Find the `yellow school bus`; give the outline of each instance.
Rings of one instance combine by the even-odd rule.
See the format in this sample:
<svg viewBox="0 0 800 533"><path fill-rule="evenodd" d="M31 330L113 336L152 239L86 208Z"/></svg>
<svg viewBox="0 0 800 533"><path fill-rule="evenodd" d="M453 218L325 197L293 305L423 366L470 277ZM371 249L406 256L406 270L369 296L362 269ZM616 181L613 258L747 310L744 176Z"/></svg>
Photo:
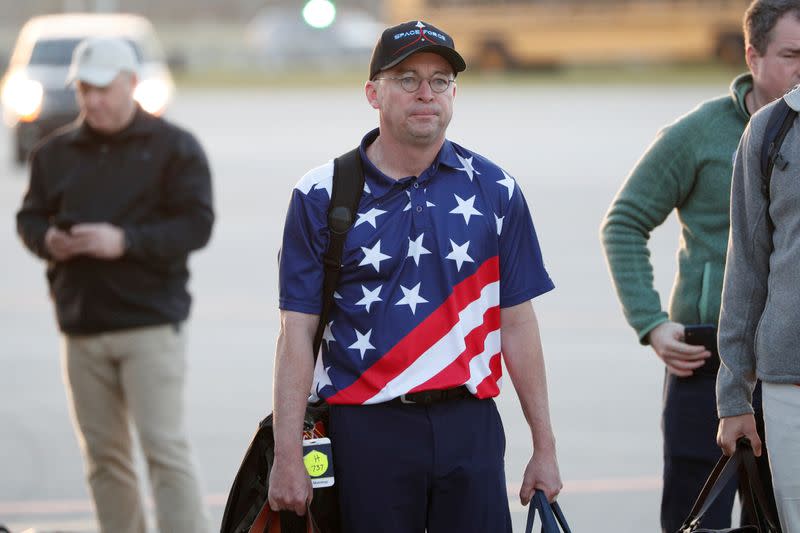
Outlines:
<svg viewBox="0 0 800 533"><path fill-rule="evenodd" d="M386 13L392 23L422 19L449 32L470 66L489 69L558 65L698 61L718 58L729 63L742 62L744 48L742 19L750 0L385 0Z"/></svg>

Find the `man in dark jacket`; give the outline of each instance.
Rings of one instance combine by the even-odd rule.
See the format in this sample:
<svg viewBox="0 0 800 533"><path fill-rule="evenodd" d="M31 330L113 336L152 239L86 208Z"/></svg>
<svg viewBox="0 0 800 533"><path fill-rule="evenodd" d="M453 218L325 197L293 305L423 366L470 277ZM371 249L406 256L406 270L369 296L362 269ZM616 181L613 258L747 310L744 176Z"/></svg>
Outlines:
<svg viewBox="0 0 800 533"><path fill-rule="evenodd" d="M103 38L85 40L75 51L69 77L75 83L82 116L72 125L54 134L33 152L29 187L17 217L18 231L27 248L47 262L47 275L62 337L62 359L68 396L102 532L144 533L146 524L132 457L129 417L135 424L148 467L161 532L207 532L208 525L185 434L183 394L186 369L183 324L188 317L191 299L187 290L189 253L207 244L213 222L210 171L203 150L192 135L161 119L147 114L135 102L137 59L132 47L124 40Z"/></svg>

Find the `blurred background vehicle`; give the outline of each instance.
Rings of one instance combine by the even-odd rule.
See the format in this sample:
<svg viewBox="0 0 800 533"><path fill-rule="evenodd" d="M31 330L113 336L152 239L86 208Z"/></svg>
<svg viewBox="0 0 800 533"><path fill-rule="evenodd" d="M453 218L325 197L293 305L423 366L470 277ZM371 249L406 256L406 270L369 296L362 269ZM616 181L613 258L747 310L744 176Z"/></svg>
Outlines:
<svg viewBox="0 0 800 533"><path fill-rule="evenodd" d="M729 68L742 69L743 43L741 18L750 0L41 0L5 1L0 22L0 63L7 58L22 22L41 13L65 11L125 12L140 13L154 23L167 52L169 65L182 82L210 85L280 77L288 70L305 70L313 75L351 66L362 68L382 27L404 21L420 19L448 29L468 63L470 72L556 67L561 70L600 66L640 67L655 64L725 64Z"/></svg>
<svg viewBox="0 0 800 533"><path fill-rule="evenodd" d="M19 164L24 163L33 147L43 138L54 130L74 120L79 113L74 86L66 86L66 77L74 48L86 37L115 35L125 38L133 45L140 61L139 82L134 97L146 111L158 115L165 111L173 96L174 83L162 49L151 23L142 16L129 14L72 13L47 15L32 18L21 28L7 70L2 80L2 102L4 121L12 130L12 157Z"/></svg>
<svg viewBox="0 0 800 533"><path fill-rule="evenodd" d="M256 62L265 67L273 69L309 68L331 70L344 67L366 70L372 50L378 37L384 28L384 24L367 11L357 8L337 9L333 3L326 0L311 0L303 10L295 6L269 6L261 9L248 24L245 33L245 40Z"/></svg>

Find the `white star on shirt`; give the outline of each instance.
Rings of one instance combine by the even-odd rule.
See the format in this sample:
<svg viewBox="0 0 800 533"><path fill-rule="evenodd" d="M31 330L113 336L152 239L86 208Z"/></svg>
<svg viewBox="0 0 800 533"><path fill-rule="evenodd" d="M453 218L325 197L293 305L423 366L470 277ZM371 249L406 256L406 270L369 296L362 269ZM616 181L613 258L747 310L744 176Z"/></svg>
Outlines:
<svg viewBox="0 0 800 533"><path fill-rule="evenodd" d="M407 211L411 209L411 195L410 191L406 190L406 193L409 199L409 201L404 208L403 211ZM436 205L431 202L426 200L426 206L429 207L435 207Z"/></svg>
<svg viewBox="0 0 800 533"><path fill-rule="evenodd" d="M348 347L350 349L356 349L360 351L361 358L363 361L366 351L372 349L376 348L370 343L370 339L372 330L370 329L366 334L361 334L358 330L354 329L357 337L357 341Z"/></svg>
<svg viewBox="0 0 800 533"><path fill-rule="evenodd" d="M457 170L464 171L468 176L471 182L473 180L474 174L482 174L474 168L472 164L473 158L471 155L469 158L463 158L458 154L456 154L463 166L462 168L458 168Z"/></svg>
<svg viewBox="0 0 800 533"><path fill-rule="evenodd" d="M369 223L374 228L376 228L376 218L381 215L386 213L386 211L375 208L371 208L368 212L364 213L359 213L357 221L355 223L354 228L365 222Z"/></svg>
<svg viewBox="0 0 800 533"><path fill-rule="evenodd" d="M318 182L314 187L314 189L323 189L327 192L329 199L332 194L332 184L333 176L331 175Z"/></svg>
<svg viewBox="0 0 800 533"><path fill-rule="evenodd" d="M502 171L504 176L504 180L499 180L497 183L505 186L508 190L508 196L510 201L513 194L515 187L515 182L513 178L504 171Z"/></svg>
<svg viewBox="0 0 800 533"><path fill-rule="evenodd" d="M446 259L450 259L456 261L458 271L460 272L461 265L465 262L474 262L474 260L469 256L467 252L470 242L468 241L461 245L457 245L451 238L450 242L452 250L446 257Z"/></svg>
<svg viewBox="0 0 800 533"><path fill-rule="evenodd" d="M382 284L372 291L368 290L365 286L361 286L363 293L363 298L356 303L356 305L365 305L366 311L369 312L372 303L383 300L378 296L382 288Z"/></svg>
<svg viewBox="0 0 800 533"><path fill-rule="evenodd" d="M361 247L361 248L365 255L365 257L358 266L363 266L367 264L371 264L375 268L376 272L380 272L379 267L381 261L392 258L391 257L382 253L380 249L381 242L379 239L373 248Z"/></svg>
<svg viewBox="0 0 800 533"><path fill-rule="evenodd" d="M436 205L435 204L431 202L426 200L426 206L429 207L436 207ZM424 189L424 191L427 195L427 189L428 188Z"/></svg>
<svg viewBox="0 0 800 533"><path fill-rule="evenodd" d="M412 257L414 260L417 266L419 266L419 259L421 255L431 254L431 252L425 248L422 243L424 235L424 232L418 236L416 240L411 240L409 237L409 247L407 257Z"/></svg>
<svg viewBox="0 0 800 533"><path fill-rule="evenodd" d="M463 215L467 225L472 215L481 216L483 215L473 207L475 199L474 194L471 198L464 200L454 193L454 195L459 206L455 208L449 213Z"/></svg>
<svg viewBox="0 0 800 533"><path fill-rule="evenodd" d="M330 342L335 342L336 340L332 332L332 328L333 320L326 325L323 333L322 340L326 342L327 348L330 349Z"/></svg>
<svg viewBox="0 0 800 533"><path fill-rule="evenodd" d="M499 217L495 214L494 216L496 221L497 231L497 235L500 236L502 231L503 223L505 217Z"/></svg>
<svg viewBox="0 0 800 533"><path fill-rule="evenodd" d="M415 287L408 289L401 285L400 287L405 296L394 305L408 305L413 313L411 314L415 314L416 306L419 303L428 303L428 301L419 295L421 283L420 281Z"/></svg>
<svg viewBox="0 0 800 533"><path fill-rule="evenodd" d="M318 396L320 390L326 386L333 386L332 382L329 376L329 371L332 366L327 366L329 367L324 367L324 372L320 373L322 374L318 383L317 382L316 392Z"/></svg>

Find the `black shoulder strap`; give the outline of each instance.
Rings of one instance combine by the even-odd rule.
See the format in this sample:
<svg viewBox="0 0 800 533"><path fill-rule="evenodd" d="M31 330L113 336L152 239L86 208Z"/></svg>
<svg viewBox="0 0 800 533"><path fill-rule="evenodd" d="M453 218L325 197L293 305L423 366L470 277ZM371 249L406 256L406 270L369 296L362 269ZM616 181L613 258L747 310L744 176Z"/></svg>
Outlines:
<svg viewBox="0 0 800 533"><path fill-rule="evenodd" d="M330 238L328 248L323 256L324 272L322 300L322 308L313 346L315 361L318 355L329 313L332 306L341 268L342 256L345 240L348 232L353 225L364 187L364 176L362 163L358 147L335 159L334 166L331 199L328 211L328 225L330 232Z"/></svg>
<svg viewBox="0 0 800 533"><path fill-rule="evenodd" d="M777 164L779 169L784 170L788 163L780 153L780 149L787 133L791 127L797 114L787 103L784 98L780 98L771 112L767 125L762 143L761 159L760 159L762 178L762 189L768 201L770 197L770 183L773 167Z"/></svg>

